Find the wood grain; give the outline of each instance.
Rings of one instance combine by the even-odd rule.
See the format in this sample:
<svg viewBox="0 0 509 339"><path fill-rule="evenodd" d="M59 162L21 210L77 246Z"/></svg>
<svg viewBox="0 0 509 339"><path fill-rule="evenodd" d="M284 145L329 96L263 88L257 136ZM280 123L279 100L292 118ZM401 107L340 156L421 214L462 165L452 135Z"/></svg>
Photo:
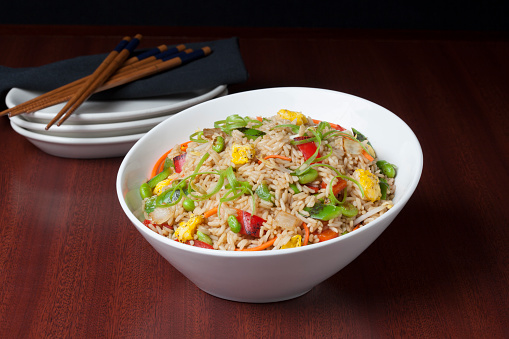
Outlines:
<svg viewBox="0 0 509 339"><path fill-rule="evenodd" d="M45 154L12 130L7 117L0 117L0 130L3 144L0 150L0 338L64 337L147 337L330 338L336 337L497 338L509 337L509 213L507 208L508 158L509 35L484 32L343 31L339 30L196 28L111 27L0 26L0 42L5 53L0 53L0 66L31 67L65 58L105 51L123 35L135 30L144 34L144 46L218 39L237 35L250 77L246 83L230 86L230 93L274 86L303 86L327 88L360 96L386 107L405 120L418 136L424 152L424 171L417 191L391 226L367 250L350 265L300 298L273 304L244 304L217 299L199 290L153 250L128 221L117 202L115 180L122 158L94 160L63 159ZM38 50L37 54L25 53L29 47Z"/></svg>

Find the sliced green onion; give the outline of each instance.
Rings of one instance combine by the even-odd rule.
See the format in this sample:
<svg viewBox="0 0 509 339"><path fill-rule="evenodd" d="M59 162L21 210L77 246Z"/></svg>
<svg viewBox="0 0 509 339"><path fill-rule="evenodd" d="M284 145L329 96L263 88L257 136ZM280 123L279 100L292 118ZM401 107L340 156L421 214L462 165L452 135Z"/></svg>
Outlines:
<svg viewBox="0 0 509 339"><path fill-rule="evenodd" d="M358 181L353 178L350 177L342 174L335 168L327 164L316 163L309 166L311 167L315 167L322 166L327 167L331 169L336 172L337 176L337 177L354 182L359 188L363 198L365 195L364 190Z"/></svg>
<svg viewBox="0 0 509 339"><path fill-rule="evenodd" d="M257 120L250 119L249 117L242 118L237 114L228 116L225 120L220 120L215 122L214 125L215 128L220 128L224 132L229 135L230 135L233 130L245 127L251 122L256 124L252 128L257 128L263 124Z"/></svg>
<svg viewBox="0 0 509 339"><path fill-rule="evenodd" d="M333 150L331 146L328 144L324 145L330 148L330 152L325 156L323 156L319 158L315 159L314 163L315 162L320 162L328 158L333 154Z"/></svg>
<svg viewBox="0 0 509 339"><path fill-rule="evenodd" d="M205 161L209 158L210 154L208 152L204 154L198 163L193 173L194 174L196 174L201 166L202 166Z"/></svg>
<svg viewBox="0 0 509 339"><path fill-rule="evenodd" d="M201 143L207 143L208 141L209 140L202 139L203 133L203 131L199 131L190 135L189 139L194 142Z"/></svg>

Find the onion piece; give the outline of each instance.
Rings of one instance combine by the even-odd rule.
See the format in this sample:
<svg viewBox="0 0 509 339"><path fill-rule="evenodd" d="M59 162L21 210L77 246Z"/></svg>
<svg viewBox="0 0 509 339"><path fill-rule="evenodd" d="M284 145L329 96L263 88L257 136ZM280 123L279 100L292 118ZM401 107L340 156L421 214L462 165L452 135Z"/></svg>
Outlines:
<svg viewBox="0 0 509 339"><path fill-rule="evenodd" d="M392 205L388 203L385 203L380 206L375 208L374 208L363 215L360 216L353 221L353 225L355 226L356 225L375 214L381 211L386 208L390 209L391 207L392 209Z"/></svg>
<svg viewBox="0 0 509 339"><path fill-rule="evenodd" d="M191 182L190 184L191 188L203 195L207 194L207 191L204 189L198 184Z"/></svg>
<svg viewBox="0 0 509 339"><path fill-rule="evenodd" d="M293 229L299 226L302 222L300 219L293 215L287 212L283 211L279 211L276 216L274 220L274 223L279 226L286 229Z"/></svg>
<svg viewBox="0 0 509 339"><path fill-rule="evenodd" d="M225 133L219 128L207 128L203 129L203 135L205 138L212 139L215 133L222 136L225 137Z"/></svg>
<svg viewBox="0 0 509 339"><path fill-rule="evenodd" d="M356 141L349 139L345 138L343 141L343 146L346 152L350 154L356 155L361 154L363 149L361 145L360 145L358 141Z"/></svg>
<svg viewBox="0 0 509 339"><path fill-rule="evenodd" d="M157 224L161 224L169 220L172 215L170 208L166 207L159 207L154 209L155 210L150 213L149 212L149 216L152 221Z"/></svg>

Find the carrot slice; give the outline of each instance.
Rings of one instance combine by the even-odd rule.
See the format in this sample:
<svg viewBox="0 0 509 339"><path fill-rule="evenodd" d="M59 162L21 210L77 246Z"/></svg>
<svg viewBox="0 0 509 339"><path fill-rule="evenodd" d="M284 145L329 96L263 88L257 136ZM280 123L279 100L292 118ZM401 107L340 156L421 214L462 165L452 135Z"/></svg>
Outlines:
<svg viewBox="0 0 509 339"><path fill-rule="evenodd" d="M303 246L306 246L308 243L310 232L309 233L309 228L306 223L303 223L303 225L305 232L305 236L303 242Z"/></svg>
<svg viewBox="0 0 509 339"><path fill-rule="evenodd" d="M256 117L257 120L261 122L263 121L263 118L261 117Z"/></svg>
<svg viewBox="0 0 509 339"><path fill-rule="evenodd" d="M369 161L373 161L374 159L369 153L364 150L362 150L362 152L363 156L367 158Z"/></svg>
<svg viewBox="0 0 509 339"><path fill-rule="evenodd" d="M236 251L258 251L263 250L271 246L276 241L277 237L274 238L256 247L243 249L236 249Z"/></svg>
<svg viewBox="0 0 509 339"><path fill-rule="evenodd" d="M186 141L188 142L183 143L180 145L181 151L186 152L188 145L191 141Z"/></svg>
<svg viewBox="0 0 509 339"><path fill-rule="evenodd" d="M150 177L152 178L153 177L161 171L161 164L163 164L166 159L167 155L173 150L171 149L161 156L155 164L152 170L151 175Z"/></svg>
<svg viewBox="0 0 509 339"><path fill-rule="evenodd" d="M265 160L272 158L275 158L289 161L293 160L291 158L279 155L269 155L263 158Z"/></svg>
<svg viewBox="0 0 509 339"><path fill-rule="evenodd" d="M206 218L207 218L217 213L218 208L216 207L210 210L206 211L203 216Z"/></svg>

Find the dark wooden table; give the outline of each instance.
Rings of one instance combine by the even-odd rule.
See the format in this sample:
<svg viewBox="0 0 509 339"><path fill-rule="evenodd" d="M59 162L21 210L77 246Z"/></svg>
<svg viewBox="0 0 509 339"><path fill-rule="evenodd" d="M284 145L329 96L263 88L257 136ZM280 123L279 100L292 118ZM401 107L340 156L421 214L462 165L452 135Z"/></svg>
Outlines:
<svg viewBox="0 0 509 339"><path fill-rule="evenodd" d="M124 35L144 34L143 46L208 40L239 36L242 55L250 75L248 82L230 86L230 92L277 86L302 86L326 88L357 95L382 105L400 116L416 133L424 151L424 169L419 186L403 212L372 246L350 265L300 298L274 304L245 304L214 298L198 289L154 251L129 222L116 199L115 178L122 158L87 160L67 159L46 155L12 130L7 117L0 117L1 146L0 151L0 338L182 337L315 338L350 337L509 338L509 161L509 34L480 32L407 32L286 29L134 27L30 27L0 26L0 65L14 67L35 66L80 55L107 52Z"/></svg>

